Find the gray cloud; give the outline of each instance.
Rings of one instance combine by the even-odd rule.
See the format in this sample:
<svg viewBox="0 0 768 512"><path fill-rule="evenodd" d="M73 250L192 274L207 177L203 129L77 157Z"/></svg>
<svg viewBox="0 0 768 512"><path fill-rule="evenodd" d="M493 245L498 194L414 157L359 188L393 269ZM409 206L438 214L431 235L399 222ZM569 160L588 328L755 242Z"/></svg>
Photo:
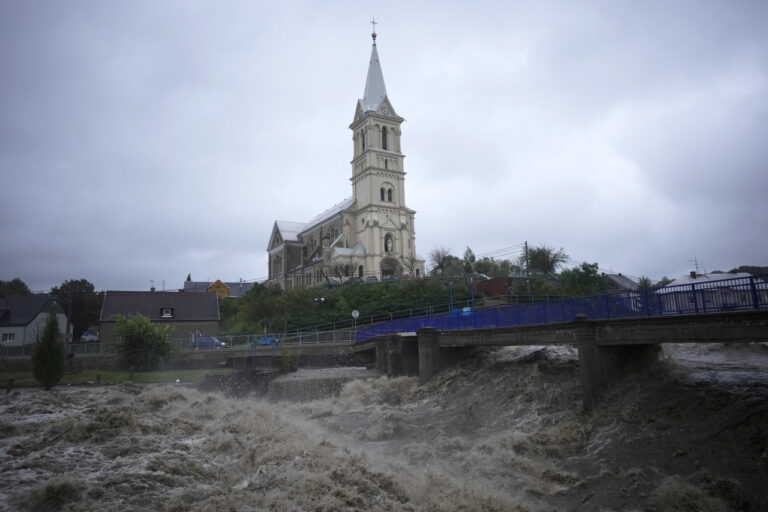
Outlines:
<svg viewBox="0 0 768 512"><path fill-rule="evenodd" d="M373 13L379 19L379 50L390 99L404 118L408 205L417 210L417 247L424 256L434 245L450 245L458 254L469 244L478 254L527 241L564 247L576 261L597 261L606 269L656 277L684 273L695 255L710 269L766 263L768 249L761 223L768 213L765 133L768 113L768 7L762 2L651 2L630 6L614 2L392 3L373 12L357 3L331 3L319 10L311 3L227 2L52 3L11 1L0 4L0 175L0 279L21 278L40 291L70 278L87 278L103 289L142 289L165 280L167 288L179 287L189 271L195 278L250 279L266 275L265 247L274 219L303 221L350 194L351 120L355 101L362 92L370 47L366 22Z"/></svg>

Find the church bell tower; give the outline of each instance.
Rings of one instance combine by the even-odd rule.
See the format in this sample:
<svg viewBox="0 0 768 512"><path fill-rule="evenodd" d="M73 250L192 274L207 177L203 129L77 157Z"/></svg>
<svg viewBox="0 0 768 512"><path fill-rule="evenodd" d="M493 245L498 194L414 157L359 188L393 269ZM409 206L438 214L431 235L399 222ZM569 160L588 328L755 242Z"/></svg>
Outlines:
<svg viewBox="0 0 768 512"><path fill-rule="evenodd" d="M394 276L414 272L416 259L413 221L415 212L406 206L404 156L401 151L401 125L404 119L397 114L387 95L376 45L377 34L372 32L373 43L363 97L357 102L353 121L349 127L353 133L352 185L355 208L355 239L363 243L368 249L368 260L366 267L379 269L382 276Z"/></svg>

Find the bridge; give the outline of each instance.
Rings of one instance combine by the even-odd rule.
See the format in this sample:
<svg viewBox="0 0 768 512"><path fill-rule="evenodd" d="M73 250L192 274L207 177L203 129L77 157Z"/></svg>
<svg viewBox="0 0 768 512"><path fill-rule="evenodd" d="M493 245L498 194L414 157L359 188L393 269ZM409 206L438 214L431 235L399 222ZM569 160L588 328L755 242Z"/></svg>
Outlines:
<svg viewBox="0 0 768 512"><path fill-rule="evenodd" d="M520 326L470 329L442 330L430 327L420 328L416 332L398 333L371 338L352 347L355 352L373 352L378 369L390 375L417 375L424 384L439 371L475 353L479 347L518 346L575 345L578 351L584 409L588 412L593 410L604 390L623 374L630 365L643 364L656 358L659 343L735 343L768 341L768 308L748 311L735 311L659 317L643 317L593 320L581 315L572 321Z"/></svg>

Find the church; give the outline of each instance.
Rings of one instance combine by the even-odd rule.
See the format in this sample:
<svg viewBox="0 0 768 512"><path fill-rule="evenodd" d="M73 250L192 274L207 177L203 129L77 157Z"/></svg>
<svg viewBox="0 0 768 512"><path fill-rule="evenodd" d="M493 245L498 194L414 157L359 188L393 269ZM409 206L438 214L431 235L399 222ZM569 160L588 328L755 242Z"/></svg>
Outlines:
<svg viewBox="0 0 768 512"><path fill-rule="evenodd" d="M363 97L356 102L354 119L349 127L353 131L352 185L352 196L338 203L306 222L275 221L268 244L268 284L278 284L285 290L345 282L351 279L368 281L408 277L418 278L424 275L424 261L416 252L414 223L415 211L406 206L404 156L401 150L401 125L404 119L397 114L387 95L376 45L376 33L372 32L373 43Z"/></svg>

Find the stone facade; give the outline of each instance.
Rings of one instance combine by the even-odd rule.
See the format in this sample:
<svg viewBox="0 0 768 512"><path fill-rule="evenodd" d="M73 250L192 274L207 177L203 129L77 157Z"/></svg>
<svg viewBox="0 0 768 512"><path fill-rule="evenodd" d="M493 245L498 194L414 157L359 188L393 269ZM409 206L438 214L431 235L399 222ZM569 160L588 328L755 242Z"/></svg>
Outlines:
<svg viewBox="0 0 768 512"><path fill-rule="evenodd" d="M424 274L424 260L417 255L414 223L415 211L406 206L404 156L401 150L401 124L405 120L396 113L387 97L373 33L374 40L364 95L357 103L353 121L349 127L353 131L352 196L323 212L307 223L276 221L268 244L269 262L269 283L289 289L343 282L350 279L384 279L406 276L419 278Z"/></svg>

